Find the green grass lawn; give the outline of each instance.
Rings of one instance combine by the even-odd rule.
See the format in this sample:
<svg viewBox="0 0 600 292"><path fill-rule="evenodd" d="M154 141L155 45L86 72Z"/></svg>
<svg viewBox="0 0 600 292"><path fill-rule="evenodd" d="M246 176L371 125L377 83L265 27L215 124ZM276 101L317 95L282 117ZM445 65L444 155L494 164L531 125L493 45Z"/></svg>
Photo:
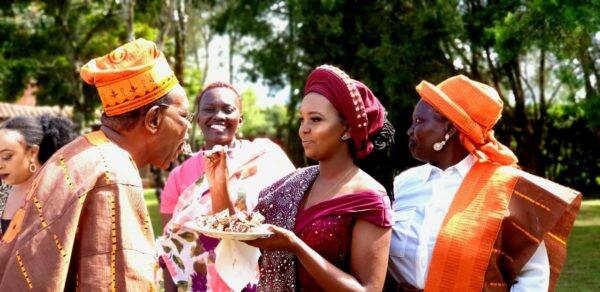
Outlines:
<svg viewBox="0 0 600 292"><path fill-rule="evenodd" d="M567 260L558 283L557 291L600 291L600 200L588 200L583 202L580 213L579 213L572 232L568 240L568 249ZM153 188L145 191L146 202L148 206L155 235L162 234L158 204Z"/></svg>
<svg viewBox="0 0 600 292"><path fill-rule="evenodd" d="M161 219L159 211L159 204L154 189L144 189L145 196L145 200L148 207L150 217L151 217L152 224L155 236L162 234L162 230Z"/></svg>
<svg viewBox="0 0 600 292"><path fill-rule="evenodd" d="M576 220L575 225L568 240L568 247L567 260L558 283L557 291L600 291L600 200L588 200L583 202L580 212Z"/></svg>
<svg viewBox="0 0 600 292"><path fill-rule="evenodd" d="M155 189L145 189L144 191L145 199L148 209L155 236L157 237L162 234L162 227L160 214L159 209L159 203L155 194ZM160 285L156 288L158 288L157 292L164 292L164 287L162 283L162 273L158 273L160 280L159 278Z"/></svg>

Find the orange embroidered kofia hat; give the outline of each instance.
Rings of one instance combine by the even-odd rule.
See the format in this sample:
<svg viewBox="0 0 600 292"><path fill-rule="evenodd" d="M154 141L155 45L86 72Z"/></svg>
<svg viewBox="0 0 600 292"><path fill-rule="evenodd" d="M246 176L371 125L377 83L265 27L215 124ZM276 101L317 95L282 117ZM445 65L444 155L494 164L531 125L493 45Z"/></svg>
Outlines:
<svg viewBox="0 0 600 292"><path fill-rule="evenodd" d="M80 75L85 82L96 86L107 116L113 116L125 113L141 107L154 101L168 93L178 82L164 55L153 42L143 39L138 39L119 47L108 54L91 60L81 68Z"/></svg>
<svg viewBox="0 0 600 292"><path fill-rule="evenodd" d="M435 108L455 125L461 133L461 141L468 151L476 155L481 159L508 165L516 164L518 160L511 150L497 141L494 136L493 128L501 117L503 108L503 102L495 89L487 85L470 79L462 75L458 75L449 78L436 86L426 81L422 81L416 88L421 98Z"/></svg>

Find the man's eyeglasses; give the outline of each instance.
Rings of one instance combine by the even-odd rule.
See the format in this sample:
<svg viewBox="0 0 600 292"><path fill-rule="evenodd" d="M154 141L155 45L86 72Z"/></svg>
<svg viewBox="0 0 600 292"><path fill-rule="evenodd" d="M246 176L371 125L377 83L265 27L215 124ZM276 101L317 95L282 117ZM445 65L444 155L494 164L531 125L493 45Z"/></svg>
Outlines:
<svg viewBox="0 0 600 292"><path fill-rule="evenodd" d="M186 121L190 123L190 124L194 122L196 115L196 113L194 112L186 112L184 117L182 114L182 116ZM162 103L157 105L167 108L171 106L170 104L166 104ZM181 116L181 111L180 114Z"/></svg>
<svg viewBox="0 0 600 292"><path fill-rule="evenodd" d="M186 138L183 142L182 149L182 154L189 156L194 154L193 153L191 147L191 146L187 140ZM181 116L190 124L194 121L196 114L195 112L187 112L186 111L185 116ZM167 108L171 106L172 105L162 103L157 105L161 106L166 109Z"/></svg>

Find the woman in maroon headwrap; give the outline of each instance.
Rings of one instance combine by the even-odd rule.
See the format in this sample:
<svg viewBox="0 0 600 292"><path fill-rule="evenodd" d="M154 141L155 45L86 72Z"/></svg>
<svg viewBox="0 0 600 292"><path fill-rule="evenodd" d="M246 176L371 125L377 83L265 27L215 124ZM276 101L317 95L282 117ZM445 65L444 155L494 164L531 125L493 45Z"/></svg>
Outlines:
<svg viewBox="0 0 600 292"><path fill-rule="evenodd" d="M373 93L361 82L351 79L341 70L332 66L324 65L311 72L305 85L305 94L300 110L300 123L299 134L307 157L318 161L318 165L297 170L261 192L257 210L265 216L275 236L247 242L264 250L260 262L260 274L259 290L280 291L306 290L311 291L381 290L384 284L391 233L391 215L389 199L383 186L357 166L357 161L366 158L375 150L384 150L393 143L393 127L386 120L385 110Z"/></svg>

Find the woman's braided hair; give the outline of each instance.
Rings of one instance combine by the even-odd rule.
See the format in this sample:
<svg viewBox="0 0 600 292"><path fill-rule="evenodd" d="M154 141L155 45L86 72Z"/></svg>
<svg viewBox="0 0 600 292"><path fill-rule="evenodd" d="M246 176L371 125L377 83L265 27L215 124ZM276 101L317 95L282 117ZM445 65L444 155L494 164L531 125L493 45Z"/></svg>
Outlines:
<svg viewBox="0 0 600 292"><path fill-rule="evenodd" d="M391 152L391 148L395 141L394 137L395 133L395 129L391 123L386 119L381 129L371 136L369 139L373 144L374 147L372 152L367 156L361 159L355 159L356 165L384 186L389 196L393 196L393 174L392 169L389 165ZM350 150L354 158L356 151L353 143L349 143Z"/></svg>

